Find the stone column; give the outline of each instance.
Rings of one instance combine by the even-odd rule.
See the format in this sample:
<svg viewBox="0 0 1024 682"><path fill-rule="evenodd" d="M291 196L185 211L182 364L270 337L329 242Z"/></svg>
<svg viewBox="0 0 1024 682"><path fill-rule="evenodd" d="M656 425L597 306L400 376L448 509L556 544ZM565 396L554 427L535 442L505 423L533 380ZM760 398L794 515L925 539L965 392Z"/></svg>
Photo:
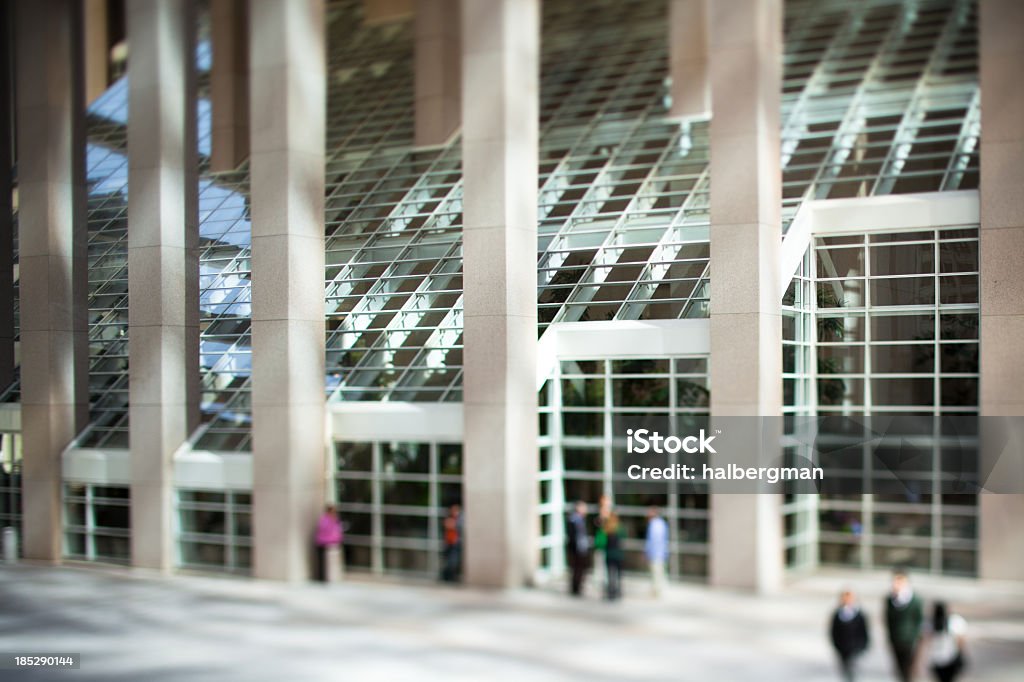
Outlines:
<svg viewBox="0 0 1024 682"><path fill-rule="evenodd" d="M12 124L13 86L11 76L13 39L13 6L5 2L0 8L0 391L10 385L14 377L14 303L13 268L13 208L12 204L13 182L12 170L13 164Z"/></svg>
<svg viewBox="0 0 1024 682"><path fill-rule="evenodd" d="M416 7L415 24L415 145L423 146L444 144L459 127L461 100L461 58L459 0L420 0Z"/></svg>
<svg viewBox="0 0 1024 682"><path fill-rule="evenodd" d="M210 169L215 172L227 171L235 168L249 156L249 89L248 56L248 0L212 0L210 8L211 22L212 60L210 79L211 112L212 116Z"/></svg>
<svg viewBox="0 0 1024 682"><path fill-rule="evenodd" d="M253 374L254 570L256 577L292 581L309 578L313 562L312 536L325 492L325 292L324 219L326 90L325 11L323 0L252 0L250 41L252 134L251 145Z"/></svg>
<svg viewBox="0 0 1024 682"><path fill-rule="evenodd" d="M707 24L708 0L669 0L669 66L671 81L671 115L685 119L705 119L711 114L711 92L708 65L708 49Z"/></svg>
<svg viewBox="0 0 1024 682"><path fill-rule="evenodd" d="M171 567L172 461L174 452L185 443L198 423L199 386L197 157L194 46L196 23L192 0L134 0L127 5L128 40L131 47L128 132L129 188L128 201L130 409L132 564L166 571Z"/></svg>
<svg viewBox="0 0 1024 682"><path fill-rule="evenodd" d="M782 417L781 357L781 304L777 287L781 239L780 107L782 47L782 0L727 0L710 3L710 66L713 116L711 124L711 411L713 417ZM713 585L769 591L781 583L783 556L780 495L770 494L717 494L713 485L711 503L710 581ZM781 436L781 419L768 424L768 430L778 430L778 439L763 431L760 438L752 436L749 448L769 462L778 455L772 451Z"/></svg>
<svg viewBox="0 0 1024 682"><path fill-rule="evenodd" d="M84 0L84 48L86 105L90 104L104 92L108 85L109 54L110 48L108 21L108 0Z"/></svg>
<svg viewBox="0 0 1024 682"><path fill-rule="evenodd" d="M536 560L537 519L536 316L536 221L538 158L539 2L535 0L497 0L462 3L462 34L464 225L464 487L466 515L466 581L477 586L512 587L531 579Z"/></svg>
<svg viewBox="0 0 1024 682"><path fill-rule="evenodd" d="M980 243L980 409L983 417L1024 416L1024 360L1021 355L1021 340L1024 336L1024 275L1019 260L1024 251L1024 196L1020 193L1024 182L1024 95L1018 82L1024 66L1024 4L1011 0L982 0L980 7L980 78L982 102L980 210L981 218ZM1024 580L1024 546L1020 525L1024 514L1024 494L981 494L980 499L980 539L979 574L982 578ZM1020 481L1023 453L1014 452L1016 459L1004 457L999 463L998 479L1010 487L1010 480Z"/></svg>
<svg viewBox="0 0 1024 682"><path fill-rule="evenodd" d="M85 207L84 130L80 3L69 0L23 0L15 5L17 50L17 140L19 168L19 220L20 308L23 460L23 547L26 558L59 562L62 555L61 528L61 455L88 419L87 269Z"/></svg>

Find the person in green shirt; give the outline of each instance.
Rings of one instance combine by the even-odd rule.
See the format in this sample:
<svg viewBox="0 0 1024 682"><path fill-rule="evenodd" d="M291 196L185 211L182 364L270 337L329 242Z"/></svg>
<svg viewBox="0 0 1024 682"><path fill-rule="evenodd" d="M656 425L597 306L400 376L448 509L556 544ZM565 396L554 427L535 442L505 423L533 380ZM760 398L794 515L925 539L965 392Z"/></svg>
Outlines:
<svg viewBox="0 0 1024 682"><path fill-rule="evenodd" d="M895 571L892 580L892 591L887 597L885 605L886 621L890 644L899 678L903 682L909 682L912 678L915 657L922 633L923 617L923 607L920 598L914 593L907 575L904 571Z"/></svg>

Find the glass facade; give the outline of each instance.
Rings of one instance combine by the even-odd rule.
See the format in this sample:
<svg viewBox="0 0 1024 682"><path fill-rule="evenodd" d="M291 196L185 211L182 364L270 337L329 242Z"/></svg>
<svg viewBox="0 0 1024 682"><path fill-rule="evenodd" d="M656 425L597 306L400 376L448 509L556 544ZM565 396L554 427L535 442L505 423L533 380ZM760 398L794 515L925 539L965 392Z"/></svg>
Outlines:
<svg viewBox="0 0 1024 682"><path fill-rule="evenodd" d="M234 573L248 573L251 569L252 503L249 491L180 489L177 492L177 515L178 565L183 568Z"/></svg>
<svg viewBox="0 0 1024 682"><path fill-rule="evenodd" d="M65 481L63 490L64 516L64 555L67 559L93 562L128 563L131 557L130 536L130 492L127 486L94 485L86 483Z"/></svg>
<svg viewBox="0 0 1024 682"><path fill-rule="evenodd" d="M786 4L786 40L783 92L783 221L791 221L803 200L977 188L978 183L980 110L977 70L977 6L973 0L906 2L869 0L860 2L789 0Z"/></svg>
<svg viewBox="0 0 1024 682"><path fill-rule="evenodd" d="M14 528L19 538L21 537L22 507L21 482L21 436L17 433L2 433L0 437L0 529L9 527ZM22 548L19 542L19 553Z"/></svg>
<svg viewBox="0 0 1024 682"><path fill-rule="evenodd" d="M819 434L819 440L852 480L870 483L870 495L821 494L819 550L822 563L875 567L905 566L937 572L972 574L976 571L977 529L977 497L973 494L937 494L934 486L949 458L969 457L969 439L948 437L937 424L925 433L888 433L879 440L871 428L871 417L912 416L973 416L978 414L978 231L976 227L818 237L810 255L817 274L810 340L816 355L816 415L865 417L863 431ZM904 470L911 457L911 472L901 472L901 481L893 481L885 462L891 457L899 458Z"/></svg>
<svg viewBox="0 0 1024 682"><path fill-rule="evenodd" d="M707 423L710 397L706 356L679 357L563 360L540 392L540 459L541 567L557 573L564 564L565 515L578 499L589 504L593 513L601 496L608 495L622 523L625 571L647 570L643 550L648 506L658 506L669 525L670 553L667 570L671 577L703 579L707 574L709 523L707 486L665 481L660 491L655 484L644 484L642 494L627 480L625 437L613 435L613 421L635 415L661 415L680 433L689 433ZM669 463L696 464L698 457L677 453Z"/></svg>
<svg viewBox="0 0 1024 682"><path fill-rule="evenodd" d="M708 124L667 121L665 3L655 0L602 1L599 12L568 1L543 3L538 278L539 333L552 321L701 317L708 314ZM327 381L331 400L461 400L461 180L458 139L443 148L412 148L412 30L409 22L364 27L359 1L329 2L329 62L326 219ZM788 221L804 199L975 187L977 180L977 89L975 4L965 0L838 2L787 1L783 114L784 207ZM216 174L208 171L210 112L208 94L209 47L203 19L197 53L199 80L201 342L203 428L196 443L201 450L248 451L251 415L249 392L249 258L248 169ZM90 447L127 446L127 157L126 153L127 75L91 106L88 119L91 426L81 442ZM18 400L17 385L4 398Z"/></svg>
<svg viewBox="0 0 1024 682"><path fill-rule="evenodd" d="M783 455L786 466L795 466L802 462L812 461L814 456L812 442L799 436L799 420L815 414L816 397L813 320L815 283L812 266L813 256L809 249L800 264L782 300L782 377L784 422ZM787 483L784 489L783 520L785 564L790 571L812 568L817 564L818 518L818 496L797 493L793 483Z"/></svg>
<svg viewBox="0 0 1024 682"><path fill-rule="evenodd" d="M343 551L347 568L366 571L413 574L435 577L440 573L440 555L442 548L442 522L451 504L462 504L462 447L460 443L428 442L337 442L334 447L337 508L345 530Z"/></svg>
<svg viewBox="0 0 1024 682"><path fill-rule="evenodd" d="M698 318L709 316L709 124L668 120L666 4L663 0L544 0L542 34L537 269L538 336L556 322ZM411 22L365 26L359 0L328 2L329 59L325 237L326 241L327 401L462 401L462 185L460 140L428 149L413 147L413 28ZM972 0L787 0L782 103L783 219L787 226L804 201L978 187L977 9ZM977 230L967 228L884 235L837 235L818 238L783 302L783 389L787 416L977 413L978 354ZM634 411L700 418L708 411L706 358L598 359L562 363L540 393L542 565L559 565L563 511L572 499L611 494L627 525L627 566L638 567L644 501L617 489L610 419ZM199 189L202 423L193 445L200 450L247 453L251 448L250 368L251 277L248 168L210 172L209 44L203 15L198 46ZM90 107L87 122L90 425L79 441L83 447L128 447L127 74ZM348 563L375 571L436 573L441 510L461 494L461 446L449 443L389 444L382 435L377 443L336 443L336 492L349 528ZM794 568L822 562L878 566L899 562L956 572L972 572L976 542L976 500L961 497L822 499L787 494L784 506L787 563ZM178 491L180 565L245 572L249 567L248 492ZM668 485L656 502L665 508L673 534L672 576L703 576L707 571L708 505L704 494L682 494ZM128 527L90 527L78 501L68 524L68 556L117 558L114 539ZM14 521L18 504L17 462L4 463L0 515ZM799 442L788 440L786 457L807 456ZM871 475L867 454L851 475ZM87 502L92 487L69 483ZM20 400L17 382L0 399ZM101 495L100 509L119 506Z"/></svg>

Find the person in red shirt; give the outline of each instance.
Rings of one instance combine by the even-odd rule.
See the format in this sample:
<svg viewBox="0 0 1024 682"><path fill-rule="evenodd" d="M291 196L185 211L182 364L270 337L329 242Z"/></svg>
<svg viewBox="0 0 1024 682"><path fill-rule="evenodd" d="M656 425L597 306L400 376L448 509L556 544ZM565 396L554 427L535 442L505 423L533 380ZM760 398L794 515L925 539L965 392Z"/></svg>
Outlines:
<svg viewBox="0 0 1024 682"><path fill-rule="evenodd" d="M461 576L462 522L461 508L459 504L454 504L449 508L449 512L443 523L443 534L444 548L442 560L442 580L446 582L458 582Z"/></svg>

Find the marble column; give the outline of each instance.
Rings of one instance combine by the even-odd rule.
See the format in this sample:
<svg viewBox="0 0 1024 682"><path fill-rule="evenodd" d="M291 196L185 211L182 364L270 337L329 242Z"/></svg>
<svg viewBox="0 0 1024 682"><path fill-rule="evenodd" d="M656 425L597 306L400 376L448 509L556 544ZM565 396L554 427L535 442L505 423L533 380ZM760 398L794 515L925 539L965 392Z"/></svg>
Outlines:
<svg viewBox="0 0 1024 682"><path fill-rule="evenodd" d="M254 568L256 577L292 581L308 579L312 568L312 536L325 493L325 284L324 223L326 92L325 8L323 0L255 0L250 4L252 268L252 349Z"/></svg>
<svg viewBox="0 0 1024 682"><path fill-rule="evenodd" d="M460 126L461 93L460 0L420 0L416 7L415 24L415 144L419 146L443 145Z"/></svg>
<svg viewBox="0 0 1024 682"><path fill-rule="evenodd" d="M462 7L462 98L464 210L464 490L466 514L466 580L474 586L516 587L531 579L537 555L537 484L536 351L537 337L536 292L539 55L540 25L538 0L495 0L487 2L465 1Z"/></svg>
<svg viewBox="0 0 1024 682"><path fill-rule="evenodd" d="M708 60L708 0L669 0L669 68L671 80L671 116L686 119L705 119L711 115L711 93Z"/></svg>
<svg viewBox="0 0 1024 682"><path fill-rule="evenodd" d="M22 0L15 5L17 130L19 178L19 256L23 462L23 547L26 558L58 562L62 557L61 486L61 454L88 421L87 276L83 88L80 3L69 0Z"/></svg>
<svg viewBox="0 0 1024 682"><path fill-rule="evenodd" d="M11 77L13 38L13 6L5 2L0 8L0 390L4 389L13 381L15 364L14 349L13 217L13 176L12 172L13 162L12 127L13 85Z"/></svg>
<svg viewBox="0 0 1024 682"><path fill-rule="evenodd" d="M249 83L248 60L248 0L212 0L210 7L212 58L210 81L211 112L212 116L210 169L215 172L227 171L238 167L249 156Z"/></svg>
<svg viewBox="0 0 1024 682"><path fill-rule="evenodd" d="M781 310L777 288L781 238L780 106L782 53L782 0L717 0L709 5L710 72L712 93L711 148L711 414L716 418L782 417ZM713 484L711 501L710 578L712 585L769 591L781 584L783 561L781 498L776 494L719 494ZM774 450L781 437L781 419L767 420L758 436L751 436L749 447L765 462L778 456Z"/></svg>
<svg viewBox="0 0 1024 682"><path fill-rule="evenodd" d="M108 84L110 42L109 35L108 0L84 0L84 37L85 93L87 105L93 102L107 89Z"/></svg>
<svg viewBox="0 0 1024 682"><path fill-rule="evenodd" d="M193 0L135 0L127 5L128 40L131 47L128 135L129 184L128 203L129 311L129 396L130 412L132 564L167 571L172 565L171 521L173 485L172 458L198 425L199 385L197 160L194 49L196 24Z"/></svg>
<svg viewBox="0 0 1024 682"><path fill-rule="evenodd" d="M980 79L982 103L980 207L981 220L980 239L980 409L982 417L1024 417L1024 360L1021 353L1021 340L1024 336L1024 272L1020 265L1024 247L1024 139L1024 94L1019 83L1024 64L1024 4L1011 0L981 0L980 5ZM979 496L979 575L983 578L1024 580L1024 536L1021 531L1021 520L1024 516L1024 494L988 493ZM998 464L995 478L1009 489L1020 490L1024 453L1008 450Z"/></svg>

